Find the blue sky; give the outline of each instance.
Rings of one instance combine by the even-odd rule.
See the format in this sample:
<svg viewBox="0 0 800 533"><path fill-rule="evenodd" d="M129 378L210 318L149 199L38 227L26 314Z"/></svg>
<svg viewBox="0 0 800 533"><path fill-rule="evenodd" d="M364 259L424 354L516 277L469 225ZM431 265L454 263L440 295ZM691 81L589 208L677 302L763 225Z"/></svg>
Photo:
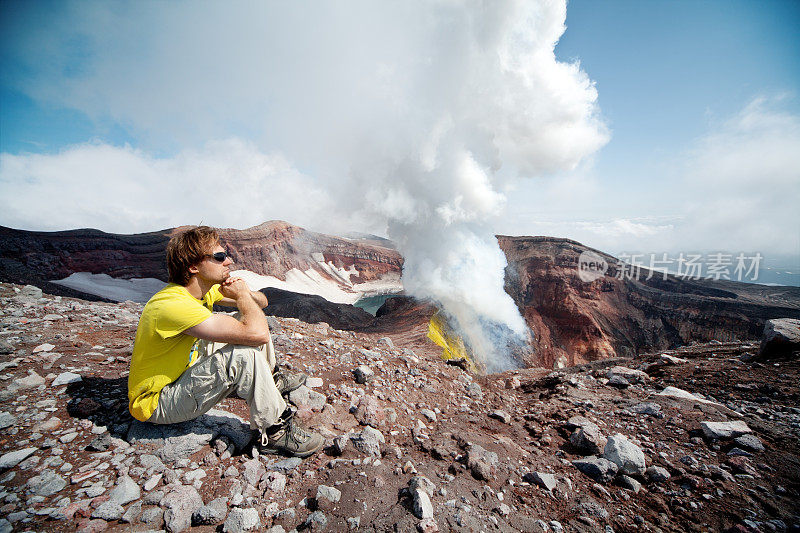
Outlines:
<svg viewBox="0 0 800 533"><path fill-rule="evenodd" d="M489 7L456 4L355 2L344 8L328 3L172 3L3 2L0 36L0 225L49 230L90 226L109 231L144 231L199 221L242 228L274 217L326 231L361 230L387 234L444 212L444 224L478 225L499 233L562 235L611 252L703 250L760 251L800 262L800 221L795 208L800 197L800 3L792 1L570 1L563 34L563 3L499 3ZM217 209L213 196L191 190L218 186L249 192L235 202L259 201L256 209ZM428 174L405 181L399 163L411 154L419 155ZM426 167L427 149L434 150L433 167Z"/></svg>
<svg viewBox="0 0 800 533"><path fill-rule="evenodd" d="M625 1L572 0L568 5L567 30L556 48L557 56L565 60L577 59L597 85L600 109L613 132L613 139L598 155L596 160L605 182L614 184L616 180L628 181L637 175L655 171L654 164L686 149L693 140L705 134L709 128L735 114L756 97L787 95L783 108L794 113L800 112L800 38L797 31L800 26L800 3L793 1Z"/></svg>

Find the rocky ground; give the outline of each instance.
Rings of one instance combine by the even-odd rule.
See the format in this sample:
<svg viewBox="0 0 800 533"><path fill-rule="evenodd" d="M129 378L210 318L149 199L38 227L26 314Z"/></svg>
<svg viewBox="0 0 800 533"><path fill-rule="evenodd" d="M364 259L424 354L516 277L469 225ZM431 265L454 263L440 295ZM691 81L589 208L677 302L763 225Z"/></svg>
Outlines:
<svg viewBox="0 0 800 533"><path fill-rule="evenodd" d="M795 360L753 362L757 344L712 342L625 360L612 360L560 370L524 369L479 378L444 362L420 332L356 333L286 318L270 319L276 346L286 365L313 378L291 396L301 418L327 438L325 451L304 460L254 454L250 446L246 404L233 397L194 422L164 428L136 422L127 413L126 379L132 341L141 305L100 303L43 295L32 287L0 285L0 531L201 530L426 531L800 531L800 363Z"/></svg>

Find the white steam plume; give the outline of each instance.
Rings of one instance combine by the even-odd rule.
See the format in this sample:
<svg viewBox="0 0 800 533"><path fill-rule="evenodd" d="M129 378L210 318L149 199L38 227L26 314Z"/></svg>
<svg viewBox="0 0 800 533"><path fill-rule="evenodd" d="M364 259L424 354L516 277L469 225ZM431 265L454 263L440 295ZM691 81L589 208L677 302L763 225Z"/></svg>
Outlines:
<svg viewBox="0 0 800 533"><path fill-rule="evenodd" d="M596 89L576 64L559 63L553 49L564 30L565 2L470 4L470 9L453 10L456 24L431 29L436 32L450 32L449 45L428 51L428 67L418 79L405 79L405 89L395 107L398 112L385 118L387 134L373 131L363 139L362 152L353 156L351 176L357 190L365 191L366 211L388 222L388 233L405 257L404 284L409 294L432 298L442 305L488 371L504 370L515 364L506 349L507 340L499 332L523 336L527 328L517 308L503 288L506 260L487 224L491 219L501 215L506 201L501 182L514 176L536 176L573 167L607 141L606 131L596 114ZM433 73L446 72L441 79Z"/></svg>

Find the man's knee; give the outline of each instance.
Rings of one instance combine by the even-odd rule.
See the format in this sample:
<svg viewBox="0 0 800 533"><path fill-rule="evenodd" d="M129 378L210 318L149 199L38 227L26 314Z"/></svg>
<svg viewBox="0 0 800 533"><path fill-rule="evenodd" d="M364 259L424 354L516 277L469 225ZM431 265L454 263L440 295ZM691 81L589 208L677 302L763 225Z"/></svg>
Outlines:
<svg viewBox="0 0 800 533"><path fill-rule="evenodd" d="M239 382L244 379L252 379L256 373L256 369L259 365L258 357L262 357L259 349L254 347L243 345L229 345L222 355L227 359L226 364L229 377L234 381Z"/></svg>

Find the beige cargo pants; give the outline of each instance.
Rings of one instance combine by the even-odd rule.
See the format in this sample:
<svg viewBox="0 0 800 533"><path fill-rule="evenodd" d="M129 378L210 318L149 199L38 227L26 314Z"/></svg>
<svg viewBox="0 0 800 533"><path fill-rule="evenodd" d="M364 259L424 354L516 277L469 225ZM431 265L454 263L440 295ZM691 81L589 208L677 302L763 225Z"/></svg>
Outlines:
<svg viewBox="0 0 800 533"><path fill-rule="evenodd" d="M250 408L250 427L260 432L263 438L264 430L275 424L287 406L274 382L273 371L277 362L271 339L268 343L259 347L227 344L200 340L198 346L199 354L195 364L185 370L177 380L164 387L160 392L157 409L147 421L158 424L169 424L181 422L199 417L225 398L234 395L245 400Z"/></svg>

